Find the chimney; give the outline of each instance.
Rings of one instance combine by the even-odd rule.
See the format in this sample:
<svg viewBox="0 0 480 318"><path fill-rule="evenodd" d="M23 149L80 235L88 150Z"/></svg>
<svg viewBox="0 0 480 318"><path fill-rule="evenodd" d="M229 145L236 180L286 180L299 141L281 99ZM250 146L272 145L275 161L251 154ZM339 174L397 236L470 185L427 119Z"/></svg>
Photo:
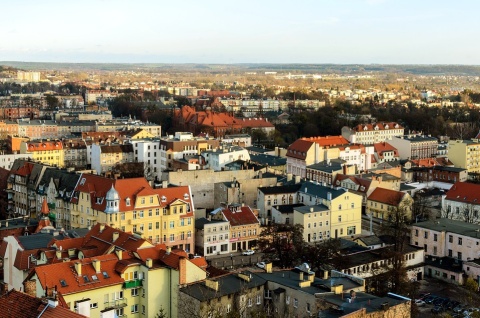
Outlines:
<svg viewBox="0 0 480 318"><path fill-rule="evenodd" d="M100 233L102 233L105 228L105 224L100 224Z"/></svg>
<svg viewBox="0 0 480 318"><path fill-rule="evenodd" d="M323 273L323 279L326 280L327 280L329 276L329 272L326 270L324 270Z"/></svg>
<svg viewBox="0 0 480 318"><path fill-rule="evenodd" d="M94 259L92 262L92 264L94 268L96 273L100 273L101 271L101 264L100 260Z"/></svg>
<svg viewBox="0 0 480 318"><path fill-rule="evenodd" d="M74 267L75 265L75 271L76 271L78 276L81 276L82 274L82 266L81 262L75 262Z"/></svg>
<svg viewBox="0 0 480 318"><path fill-rule="evenodd" d="M8 227L9 223L8 220L6 220L5 225L5 227Z"/></svg>
<svg viewBox="0 0 480 318"><path fill-rule="evenodd" d="M179 284L182 285L187 283L187 258L183 257L182 256L179 260Z"/></svg>
<svg viewBox="0 0 480 318"><path fill-rule="evenodd" d="M29 281L24 281L23 286L24 284L24 289L25 293L33 297L37 297L36 292L36 280L27 280Z"/></svg>
<svg viewBox="0 0 480 318"><path fill-rule="evenodd" d="M301 272L299 274L299 280L302 281L304 280L304 274L305 273Z"/></svg>
<svg viewBox="0 0 480 318"><path fill-rule="evenodd" d="M219 285L218 281L210 280L211 279L206 279L205 282L205 286L207 286L207 287L212 289L216 291L218 291Z"/></svg>
<svg viewBox="0 0 480 318"><path fill-rule="evenodd" d="M300 182L301 178L300 176L295 176L295 184L301 183Z"/></svg>
<svg viewBox="0 0 480 318"><path fill-rule="evenodd" d="M56 257L57 259L61 259L62 257L62 250L58 249L56 251Z"/></svg>
<svg viewBox="0 0 480 318"><path fill-rule="evenodd" d="M251 278L251 277L252 276L241 273L238 273L238 277L243 280L247 282L250 282Z"/></svg>
<svg viewBox="0 0 480 318"><path fill-rule="evenodd" d="M119 232L114 232L113 235L112 242L115 242L119 237Z"/></svg>
<svg viewBox="0 0 480 318"><path fill-rule="evenodd" d="M293 177L294 176L290 173L288 173L287 176L287 181L292 181Z"/></svg>
<svg viewBox="0 0 480 318"><path fill-rule="evenodd" d="M337 295L339 294L342 294L343 296L343 286L344 285L341 284L337 285L331 286L331 292L335 292L333 293Z"/></svg>
<svg viewBox="0 0 480 318"><path fill-rule="evenodd" d="M167 188L168 186L168 181L164 180L166 181L162 181L162 188Z"/></svg>
<svg viewBox="0 0 480 318"><path fill-rule="evenodd" d="M153 264L153 260L151 258L147 258L146 260L146 264L147 268L152 268Z"/></svg>
<svg viewBox="0 0 480 318"><path fill-rule="evenodd" d="M122 250L120 249L116 249L116 250L115 252L119 260L122 260L123 254Z"/></svg>
<svg viewBox="0 0 480 318"><path fill-rule="evenodd" d="M167 247L166 253L168 256L171 252L171 247Z"/></svg>

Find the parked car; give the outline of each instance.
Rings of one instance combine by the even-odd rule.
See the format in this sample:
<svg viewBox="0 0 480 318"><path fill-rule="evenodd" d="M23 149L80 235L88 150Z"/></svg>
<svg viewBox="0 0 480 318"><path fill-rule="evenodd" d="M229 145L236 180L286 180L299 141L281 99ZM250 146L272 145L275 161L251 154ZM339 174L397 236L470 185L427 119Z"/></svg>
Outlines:
<svg viewBox="0 0 480 318"><path fill-rule="evenodd" d="M460 302L452 300L447 304L447 309L452 310L457 306L460 305Z"/></svg>
<svg viewBox="0 0 480 318"><path fill-rule="evenodd" d="M252 255L256 252L254 250L246 249L248 250L244 250L242 253L242 255Z"/></svg>
<svg viewBox="0 0 480 318"><path fill-rule="evenodd" d="M431 312L437 314L441 313L445 311L443 307L439 306L435 306L435 307L431 309Z"/></svg>
<svg viewBox="0 0 480 318"><path fill-rule="evenodd" d="M465 317L472 317L470 316L474 313L472 312L479 312L480 310L479 308L475 308L471 307L473 308L469 308L463 311L464 318Z"/></svg>
<svg viewBox="0 0 480 318"><path fill-rule="evenodd" d="M438 298L438 296L434 295L430 295L428 296L427 296L424 300L426 304L432 304L434 300Z"/></svg>
<svg viewBox="0 0 480 318"><path fill-rule="evenodd" d="M416 299L415 302L416 305L420 307L425 306L425 302L424 301L420 299Z"/></svg>
<svg viewBox="0 0 480 318"><path fill-rule="evenodd" d="M258 267L264 269L266 265L265 262L260 262L255 265Z"/></svg>
<svg viewBox="0 0 480 318"><path fill-rule="evenodd" d="M423 300L430 295L432 294L430 293L421 293L417 299Z"/></svg>
<svg viewBox="0 0 480 318"><path fill-rule="evenodd" d="M439 306L443 307L443 305L445 301L445 299L440 297L437 298L431 303L435 306Z"/></svg>

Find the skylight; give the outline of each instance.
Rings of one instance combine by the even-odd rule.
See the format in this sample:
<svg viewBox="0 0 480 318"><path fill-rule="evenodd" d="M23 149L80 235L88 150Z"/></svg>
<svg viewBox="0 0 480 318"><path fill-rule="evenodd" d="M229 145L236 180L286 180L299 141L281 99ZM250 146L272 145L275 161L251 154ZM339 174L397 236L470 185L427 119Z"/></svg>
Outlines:
<svg viewBox="0 0 480 318"><path fill-rule="evenodd" d="M103 271L102 273L104 278L109 278L109 276L107 272Z"/></svg>
<svg viewBox="0 0 480 318"><path fill-rule="evenodd" d="M61 286L64 287L68 286L68 285L64 279L61 279L60 282Z"/></svg>

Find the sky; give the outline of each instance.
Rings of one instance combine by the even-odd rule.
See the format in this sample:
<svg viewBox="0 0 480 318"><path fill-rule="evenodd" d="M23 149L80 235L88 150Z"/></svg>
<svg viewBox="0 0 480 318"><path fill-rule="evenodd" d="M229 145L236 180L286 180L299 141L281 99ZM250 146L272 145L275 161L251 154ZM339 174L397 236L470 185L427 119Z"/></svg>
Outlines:
<svg viewBox="0 0 480 318"><path fill-rule="evenodd" d="M0 24L0 61L97 63L284 63L385 64L457 64L480 65L480 17L480 1L476 0L289 0L222 0L83 0L79 1L51 0L2 1Z"/></svg>

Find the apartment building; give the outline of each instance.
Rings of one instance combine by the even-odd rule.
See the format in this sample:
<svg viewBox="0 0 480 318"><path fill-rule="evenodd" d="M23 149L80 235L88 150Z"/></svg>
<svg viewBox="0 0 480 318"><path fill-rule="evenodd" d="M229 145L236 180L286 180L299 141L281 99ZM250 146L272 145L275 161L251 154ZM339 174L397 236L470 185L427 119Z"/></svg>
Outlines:
<svg viewBox="0 0 480 318"><path fill-rule="evenodd" d="M247 161L250 160L250 155L246 149L238 146L221 146L217 149L203 151L201 154L203 158L204 157L207 167L216 171L220 171L224 169L226 164L233 162L237 160L243 160Z"/></svg>
<svg viewBox="0 0 480 318"><path fill-rule="evenodd" d="M466 169L468 173L480 173L480 143L478 139L471 139L469 140L450 140L448 144L448 159L458 168L462 168Z"/></svg>
<svg viewBox="0 0 480 318"><path fill-rule="evenodd" d="M277 186L259 187L257 195L257 207L259 211L259 216L263 225L266 219L271 220L272 218L272 207L279 205L289 205L296 204L298 199L296 195L301 186L299 183L291 185Z"/></svg>
<svg viewBox="0 0 480 318"><path fill-rule="evenodd" d="M388 141L392 146L396 148L401 159L422 159L434 157L438 154L438 139L434 137L422 135L409 135L407 136L402 136L394 137Z"/></svg>
<svg viewBox="0 0 480 318"><path fill-rule="evenodd" d="M92 226L98 223L106 223L125 231L136 233L155 244L162 243L169 247L191 251L194 247L194 207L189 186L153 189L145 178L112 179L90 174L82 174L75 188L70 206L70 222L72 228L80 228Z"/></svg>
<svg viewBox="0 0 480 318"><path fill-rule="evenodd" d="M129 163L134 162L134 149L132 144L91 144L91 167L99 174L109 171L116 165L125 163Z"/></svg>
<svg viewBox="0 0 480 318"><path fill-rule="evenodd" d="M303 238L305 242L312 243L318 242L328 238L329 233L331 233L331 215L328 207L323 205L312 205L308 206L299 206L293 208L293 224L299 224L303 226Z"/></svg>
<svg viewBox="0 0 480 318"><path fill-rule="evenodd" d="M20 146L20 154L31 154L33 160L38 161L44 164L54 166L61 167L65 166L64 157L63 143L58 140L44 140L40 141L32 141L22 142Z"/></svg>
<svg viewBox="0 0 480 318"><path fill-rule="evenodd" d="M322 234L323 239L331 237L336 238L344 236L351 236L361 233L362 196L337 187L326 186L310 182L304 182L301 186L297 194L297 203L302 203L309 206L318 205L322 205L328 208L328 213L330 217L329 225L330 229Z"/></svg>
<svg viewBox="0 0 480 318"><path fill-rule="evenodd" d="M458 220L470 223L474 223L478 224L480 221L480 185L466 182L457 182L445 193L447 194L443 197L442 208L442 216L451 219Z"/></svg>
<svg viewBox="0 0 480 318"><path fill-rule="evenodd" d="M230 252L230 240L229 242L230 229L229 222L225 220L209 220L205 218L200 218L195 221L195 252L201 255L208 256L212 255L229 254Z"/></svg>
<svg viewBox="0 0 480 318"><path fill-rule="evenodd" d="M376 187L367 198L366 211L367 214L371 214L373 217L385 220L395 220L395 218L399 216L404 217L408 220L412 220L412 205L413 201L411 197L408 193L403 192L379 187Z"/></svg>
<svg viewBox="0 0 480 318"><path fill-rule="evenodd" d="M366 124L360 124L352 128L346 126L342 128L342 136L350 142L355 143L367 145L372 144L388 141L393 139L393 137L399 137L404 135L404 128L399 124L395 122L376 122L378 123Z"/></svg>
<svg viewBox="0 0 480 318"><path fill-rule="evenodd" d="M88 161L88 155L87 146L86 142L82 139L70 139L62 141L63 145L64 157L64 166L68 168L69 167L86 168Z"/></svg>

